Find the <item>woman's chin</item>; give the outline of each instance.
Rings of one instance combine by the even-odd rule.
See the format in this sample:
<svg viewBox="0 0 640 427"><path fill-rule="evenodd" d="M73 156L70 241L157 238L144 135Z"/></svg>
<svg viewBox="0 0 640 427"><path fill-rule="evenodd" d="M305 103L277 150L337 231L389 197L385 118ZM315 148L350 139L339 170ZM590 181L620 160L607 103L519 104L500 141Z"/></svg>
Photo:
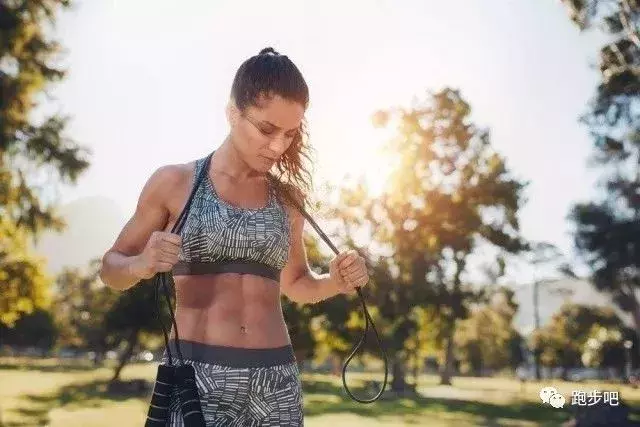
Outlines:
<svg viewBox="0 0 640 427"><path fill-rule="evenodd" d="M275 163L271 160L262 157L258 159L258 160L254 165L254 169L262 173L266 173L270 171L274 164Z"/></svg>

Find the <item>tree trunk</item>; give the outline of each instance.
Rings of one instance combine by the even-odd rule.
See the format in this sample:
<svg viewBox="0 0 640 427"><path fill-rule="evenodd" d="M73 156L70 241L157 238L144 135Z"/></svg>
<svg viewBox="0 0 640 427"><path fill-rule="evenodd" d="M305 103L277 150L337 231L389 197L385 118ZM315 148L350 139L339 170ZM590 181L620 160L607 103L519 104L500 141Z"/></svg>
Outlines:
<svg viewBox="0 0 640 427"><path fill-rule="evenodd" d="M479 377L483 376L483 368L482 364L474 364L472 369L474 377Z"/></svg>
<svg viewBox="0 0 640 427"><path fill-rule="evenodd" d="M405 377L406 371L404 358L397 354L393 359L392 364L392 378L391 387L392 391L397 392L402 392L406 390L407 386Z"/></svg>
<svg viewBox="0 0 640 427"><path fill-rule="evenodd" d="M334 354L334 355L330 356L332 370L332 374L336 376L341 376L343 364L342 360L339 356Z"/></svg>
<svg viewBox="0 0 640 427"><path fill-rule="evenodd" d="M121 354L118 365L115 369L114 374L111 380L111 383L118 381L122 370L126 365L129 361L138 342L138 329L133 329L129 337L125 351Z"/></svg>
<svg viewBox="0 0 640 427"><path fill-rule="evenodd" d="M634 306L632 313L633 318L635 327L635 330L638 337L638 342L640 342L640 304L636 303ZM639 348L636 348L636 352L640 353L640 346L638 346Z"/></svg>
<svg viewBox="0 0 640 427"><path fill-rule="evenodd" d="M640 303L637 298L633 288L629 287L626 293L627 298L629 298L631 307L630 312L635 327L635 331L638 338L638 342L640 342ZM634 349L637 354L640 354L640 345L639 345Z"/></svg>
<svg viewBox="0 0 640 427"><path fill-rule="evenodd" d="M101 350L97 352L95 357L94 360L94 367L97 368L101 366L104 362L106 356L106 352L105 352Z"/></svg>
<svg viewBox="0 0 640 427"><path fill-rule="evenodd" d="M451 313L446 316L445 328L447 328L445 338L446 342L445 357L445 361L444 366L441 372L440 385L451 385L451 381L454 371L454 341L456 322L460 315L462 308L461 279L461 275L465 268L466 264L466 257L468 254L462 253L458 253L455 260L456 266L456 270L453 279L453 288L450 294L449 308L451 309Z"/></svg>
<svg viewBox="0 0 640 427"><path fill-rule="evenodd" d="M443 385L451 385L451 380L453 375L454 353L454 344L455 320L451 320L447 328L446 346L445 353L445 362L443 368L441 369L440 384Z"/></svg>
<svg viewBox="0 0 640 427"><path fill-rule="evenodd" d="M102 365L103 362L106 357L106 350L105 345L101 343L95 346L95 351L94 349L95 355L93 361L94 367L97 368Z"/></svg>
<svg viewBox="0 0 640 427"><path fill-rule="evenodd" d="M420 370L419 356L418 351L418 345L416 345L416 348L413 355L414 357L413 376L416 389L417 391L418 386Z"/></svg>
<svg viewBox="0 0 640 427"><path fill-rule="evenodd" d="M534 321L535 331L540 331L539 301L539 288L540 282L535 279L533 289L534 315ZM534 360L535 376L536 380L539 381L541 380L541 364L540 362L541 350L537 344L533 351Z"/></svg>
<svg viewBox="0 0 640 427"><path fill-rule="evenodd" d="M298 350L294 350L295 360L296 358L297 366L299 371L302 372L304 367L304 363L306 358L306 350L304 349L296 349Z"/></svg>
<svg viewBox="0 0 640 427"><path fill-rule="evenodd" d="M563 381L567 381L568 379L568 373L569 367L565 365L563 365L561 369L561 378Z"/></svg>

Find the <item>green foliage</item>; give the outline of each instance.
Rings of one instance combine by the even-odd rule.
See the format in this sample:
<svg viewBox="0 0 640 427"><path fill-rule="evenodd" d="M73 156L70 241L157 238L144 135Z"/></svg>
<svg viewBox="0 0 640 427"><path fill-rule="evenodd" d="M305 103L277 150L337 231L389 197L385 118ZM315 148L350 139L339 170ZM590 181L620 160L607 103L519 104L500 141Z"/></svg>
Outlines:
<svg viewBox="0 0 640 427"><path fill-rule="evenodd" d="M12 328L0 324L0 345L6 345L20 347L36 347L45 350L51 350L56 343L59 332L52 313L49 310L37 309L29 314L23 315L16 321Z"/></svg>
<svg viewBox="0 0 640 427"><path fill-rule="evenodd" d="M638 302L634 293L640 285L640 230L637 220L630 215L618 211L610 204L602 204L591 203L574 206L571 217L575 225L575 241L586 262L593 267L593 282L598 289L609 292L614 296L614 300L624 310L633 312L638 309Z"/></svg>
<svg viewBox="0 0 640 427"><path fill-rule="evenodd" d="M12 327L22 315L33 313L36 309L46 309L49 304L49 288L50 279L46 274L44 268L44 260L30 253L28 247L28 232L16 228L15 225L0 216L0 325Z"/></svg>
<svg viewBox="0 0 640 427"><path fill-rule="evenodd" d="M576 205L569 216L575 225L575 244L587 263L593 267L594 281L597 288L610 292L619 306L633 314L638 332L640 334L640 303L635 294L640 284L640 251L638 247L640 208L640 98L640 2L628 0L563 0L569 11L571 19L583 30L597 27L609 35L607 44L600 48L599 67L601 79L587 112L582 119L592 133L595 144L594 164L600 168L606 199Z"/></svg>
<svg viewBox="0 0 640 427"><path fill-rule="evenodd" d="M27 239L36 237L45 228L61 229L63 222L56 214L54 206L43 202L43 193L59 183L73 183L88 166L85 152L64 134L67 118L56 115L45 116L38 108L53 85L64 77L64 71L58 66L60 45L49 37L58 11L70 5L68 0L11 0L0 2L0 281L2 288L0 295L0 324L13 325L20 315L32 313L34 309L45 307L47 279L44 274L42 261L28 253Z"/></svg>
<svg viewBox="0 0 640 427"><path fill-rule="evenodd" d="M42 94L63 78L65 73L57 64L60 52L60 45L48 37L47 27L55 24L56 13L60 8L69 6L70 1L60 0L4 1L0 6L0 81L2 96L0 104L0 216L9 218L17 224L35 232L48 227L60 227L62 223L51 206L45 206L36 192L36 185L29 181L46 175L48 183L56 176L65 182L73 183L88 166L85 154L79 146L64 135L64 130L67 119L56 115L45 117L35 124L34 113L43 99Z"/></svg>
<svg viewBox="0 0 640 427"><path fill-rule="evenodd" d="M587 346L588 341L603 328L607 331L616 331L619 335L624 327L612 309L572 304L564 304L558 313L554 315L549 323L532 335L532 347L541 349L541 362L547 366L560 366L564 367L581 366L583 361L583 353L587 352L589 356L584 357L592 365L603 359L605 353L598 353L599 349L593 346L590 350ZM602 341L607 341L606 337Z"/></svg>
<svg viewBox="0 0 640 427"><path fill-rule="evenodd" d="M582 363L586 366L595 367L621 366L620 361L624 360L623 334L620 329L598 325L593 325L583 348L583 352L581 358Z"/></svg>
<svg viewBox="0 0 640 427"><path fill-rule="evenodd" d="M98 360L110 349L125 349L121 354L120 364L116 369L116 377L129 360L135 348L142 346L152 348L165 343L160 340L162 331L158 316L158 311L168 332L171 328L168 305L162 293L158 293L160 304L158 309L155 297L155 283L152 279L143 281L123 292L117 292L103 284L99 277L100 260L93 260L86 271L74 268L66 268L58 277L56 283L55 314L60 333L59 345L73 347L97 352ZM169 282L169 291L172 296L173 283Z"/></svg>
<svg viewBox="0 0 640 427"><path fill-rule="evenodd" d="M496 371L509 367L517 366L520 360L518 351L514 351L513 346L519 344L519 336L513 325L513 320L518 306L513 299L513 291L505 288L501 288L493 291L488 303L477 307L471 311L470 317L459 322L455 335L455 339L457 350L457 358L460 362L462 372L478 375L485 369Z"/></svg>
<svg viewBox="0 0 640 427"><path fill-rule="evenodd" d="M464 318L466 309L462 303L469 295L470 290L464 288L461 277L465 270L468 256L482 244L490 244L510 252L516 252L526 247L518 235L517 213L522 203L522 192L525 186L511 175L503 158L491 148L488 131L479 128L470 122L471 109L456 90L446 89L431 95L425 102L407 110L395 110L387 113L390 119L397 121L398 137L387 146L394 165L389 190L375 207L382 218L375 222L377 236L394 248L394 260L410 282L422 284L422 288L430 288L431 292L422 291L421 298L435 298L443 310L456 318Z"/></svg>
<svg viewBox="0 0 640 427"><path fill-rule="evenodd" d="M640 113L636 108L640 93L640 3L633 0L562 0L568 9L571 18L581 30L597 28L609 34L609 41L600 49L599 66L601 80L591 104L590 112L584 117L585 122L590 126L596 139L599 160L605 163L611 160L618 161L628 157L631 151L636 151L638 132L638 118Z"/></svg>
<svg viewBox="0 0 640 427"><path fill-rule="evenodd" d="M95 260L88 267L86 271L76 268L66 268L58 276L56 281L55 308L56 306L55 316L60 329L59 345L63 346L79 348L87 350L101 350L106 351L106 340L107 327L105 320L107 314L119 296L98 279L99 261Z"/></svg>

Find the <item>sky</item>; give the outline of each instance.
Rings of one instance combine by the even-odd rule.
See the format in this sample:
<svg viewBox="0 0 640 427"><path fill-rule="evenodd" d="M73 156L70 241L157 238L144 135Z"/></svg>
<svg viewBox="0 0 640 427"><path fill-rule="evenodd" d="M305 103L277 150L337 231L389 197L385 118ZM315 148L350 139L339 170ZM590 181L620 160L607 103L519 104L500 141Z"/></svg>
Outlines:
<svg viewBox="0 0 640 427"><path fill-rule="evenodd" d="M592 145L587 129L578 122L595 90L599 78L591 65L595 62L599 46L598 35L579 33L559 0L410 0L316 1L107 0L99 1L77 0L74 9L61 15L56 34L67 52L63 62L69 75L53 92L60 111L72 117L67 134L91 151L91 167L74 187L64 187L59 195L62 202L98 195L114 200L127 218L133 213L140 190L153 171L164 164L184 162L203 156L220 145L228 130L224 110L235 71L243 61L268 45L291 58L301 70L310 88L311 103L307 116L316 161L314 181L339 183L347 175L364 175L375 190L383 185L386 171L384 158L376 154L390 133L373 128L370 115L379 109L411 105L413 99L448 86L458 89L471 106L474 123L490 129L492 145L507 159L507 164L518 178L531 182L526 193L528 201L520 213L522 232L527 239L552 242L571 257L572 242L566 217L572 204L594 196L594 173L586 165Z"/></svg>

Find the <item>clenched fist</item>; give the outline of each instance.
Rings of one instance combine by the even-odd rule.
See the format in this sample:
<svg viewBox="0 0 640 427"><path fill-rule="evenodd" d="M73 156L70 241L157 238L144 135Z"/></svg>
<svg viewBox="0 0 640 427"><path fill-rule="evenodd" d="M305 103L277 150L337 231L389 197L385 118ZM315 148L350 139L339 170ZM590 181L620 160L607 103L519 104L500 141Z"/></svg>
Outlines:
<svg viewBox="0 0 640 427"><path fill-rule="evenodd" d="M167 232L158 231L154 231L151 235L144 249L134 260L131 267L132 274L141 279L149 279L159 272L166 272L171 271L173 267L178 261L178 256L181 245L181 238L179 235Z"/></svg>
<svg viewBox="0 0 640 427"><path fill-rule="evenodd" d="M334 258L329 265L329 273L332 281L338 285L338 289L342 293L351 295L355 293L355 288L364 286L368 283L369 277L364 258L358 254L354 249L341 253Z"/></svg>

